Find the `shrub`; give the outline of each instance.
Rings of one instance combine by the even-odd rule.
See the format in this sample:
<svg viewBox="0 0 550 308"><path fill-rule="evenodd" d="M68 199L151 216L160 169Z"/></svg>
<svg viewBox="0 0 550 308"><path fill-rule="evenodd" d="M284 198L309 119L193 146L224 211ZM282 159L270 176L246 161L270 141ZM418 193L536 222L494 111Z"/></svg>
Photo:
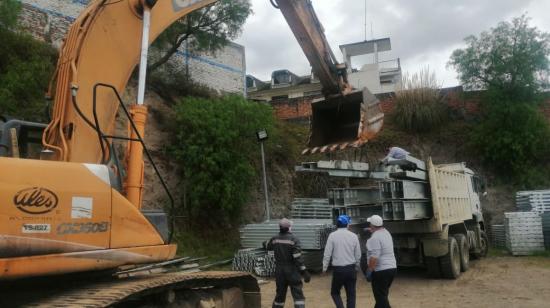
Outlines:
<svg viewBox="0 0 550 308"><path fill-rule="evenodd" d="M425 132L437 127L445 120L445 113L440 94L439 86L436 79L435 74L430 72L428 68L424 68L420 73L416 73L411 76L407 74L402 78L402 89L397 91L394 98L395 106L393 113L397 125L402 129L411 132Z"/></svg>
<svg viewBox="0 0 550 308"><path fill-rule="evenodd" d="M274 130L272 108L266 105L247 101L239 96L227 96L227 97L207 99L201 98L187 98L176 105L175 142L171 151L178 162L182 165L184 184L182 188L184 203L182 210L193 221L220 227L238 224L242 206L246 201L254 181L256 170L254 162L260 154L255 134L258 129L265 128L269 131Z"/></svg>

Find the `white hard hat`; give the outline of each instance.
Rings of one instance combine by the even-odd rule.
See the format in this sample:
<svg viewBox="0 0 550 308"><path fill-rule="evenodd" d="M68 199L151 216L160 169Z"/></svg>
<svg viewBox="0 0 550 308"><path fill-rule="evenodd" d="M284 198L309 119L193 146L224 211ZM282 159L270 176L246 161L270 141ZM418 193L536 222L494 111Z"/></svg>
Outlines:
<svg viewBox="0 0 550 308"><path fill-rule="evenodd" d="M367 222L374 226L379 227L383 225L383 219L378 215L373 215L367 219Z"/></svg>

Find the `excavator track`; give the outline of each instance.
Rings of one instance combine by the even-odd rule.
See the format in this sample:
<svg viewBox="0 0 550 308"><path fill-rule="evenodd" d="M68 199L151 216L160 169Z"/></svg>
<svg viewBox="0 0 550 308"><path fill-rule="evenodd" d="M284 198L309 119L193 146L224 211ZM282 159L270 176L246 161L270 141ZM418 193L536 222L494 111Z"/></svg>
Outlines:
<svg viewBox="0 0 550 308"><path fill-rule="evenodd" d="M156 274L81 284L77 283L73 286L67 286L61 291L53 291L48 295L33 298L30 296L28 301L21 301L10 304L22 307L121 307L129 306L138 307L147 303L147 307L151 307L152 301L160 307L172 303L179 292L186 291L196 292L200 290L237 288L241 290L243 306L239 305L226 307L260 307L261 303L260 290L255 278L248 273L238 272L212 272L189 273L181 272Z"/></svg>

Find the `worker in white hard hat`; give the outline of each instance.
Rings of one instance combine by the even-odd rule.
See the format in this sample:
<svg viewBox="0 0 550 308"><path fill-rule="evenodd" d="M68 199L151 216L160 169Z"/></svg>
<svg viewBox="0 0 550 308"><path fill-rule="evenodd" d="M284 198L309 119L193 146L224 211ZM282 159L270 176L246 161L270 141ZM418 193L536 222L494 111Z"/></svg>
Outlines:
<svg viewBox="0 0 550 308"><path fill-rule="evenodd" d="M372 234L367 241L367 253L368 267L365 276L367 280L372 283L372 290L376 301L375 308L391 308L388 297L390 287L393 281L397 271L396 262L393 246L393 240L391 234L383 227L383 219L378 215L373 215L366 220L369 224L368 231Z"/></svg>
<svg viewBox="0 0 550 308"><path fill-rule="evenodd" d="M295 308L305 308L305 299L302 288L302 277L305 283L309 283L311 276L305 267L299 240L295 235L291 233L292 221L284 218L279 221L279 234L270 239L266 244L267 250L273 250L275 259L276 267L275 273L276 279L276 295L272 305L273 308L283 308L285 305L287 290L290 287L292 297L293 297Z"/></svg>

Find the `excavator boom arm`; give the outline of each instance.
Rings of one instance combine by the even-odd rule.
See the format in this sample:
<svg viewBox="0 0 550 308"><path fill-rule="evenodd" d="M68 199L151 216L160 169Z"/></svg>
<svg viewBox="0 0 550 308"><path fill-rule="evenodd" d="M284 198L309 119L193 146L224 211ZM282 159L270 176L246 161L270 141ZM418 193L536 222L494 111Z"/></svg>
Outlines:
<svg viewBox="0 0 550 308"><path fill-rule="evenodd" d="M303 1L287 0L277 0L277 5L289 25L312 67L313 72L320 81L323 87L323 91L325 95L338 94L350 86L339 77L339 64L332 51L324 33L324 29L317 16L313 8L310 0ZM343 75L346 73L346 69L341 69Z"/></svg>
<svg viewBox="0 0 550 308"><path fill-rule="evenodd" d="M279 8L296 38L308 60L315 75L320 81L325 99L312 103L311 129L307 148L302 153L307 154L341 150L351 147L361 147L379 132L383 123L383 116L378 99L365 87L355 91L348 81L346 64L339 64L332 51L325 35L324 30L313 8L311 0L270 0L273 5Z"/></svg>
<svg viewBox="0 0 550 308"><path fill-rule="evenodd" d="M79 16L69 30L60 53L56 73L54 77L56 87L51 121L44 133L43 142L46 147L55 151L56 160L73 162L100 163L103 157L97 131L98 128L106 135L113 135L115 118L118 110L117 96L111 91L104 88L97 91L96 102L96 117L93 112L94 86L99 83L111 85L121 94L124 90L132 72L139 61L142 33L142 21L143 1L149 4L154 4L151 11L150 43L154 41L161 32L177 20L196 10L215 3L217 0L95 0Z"/></svg>

